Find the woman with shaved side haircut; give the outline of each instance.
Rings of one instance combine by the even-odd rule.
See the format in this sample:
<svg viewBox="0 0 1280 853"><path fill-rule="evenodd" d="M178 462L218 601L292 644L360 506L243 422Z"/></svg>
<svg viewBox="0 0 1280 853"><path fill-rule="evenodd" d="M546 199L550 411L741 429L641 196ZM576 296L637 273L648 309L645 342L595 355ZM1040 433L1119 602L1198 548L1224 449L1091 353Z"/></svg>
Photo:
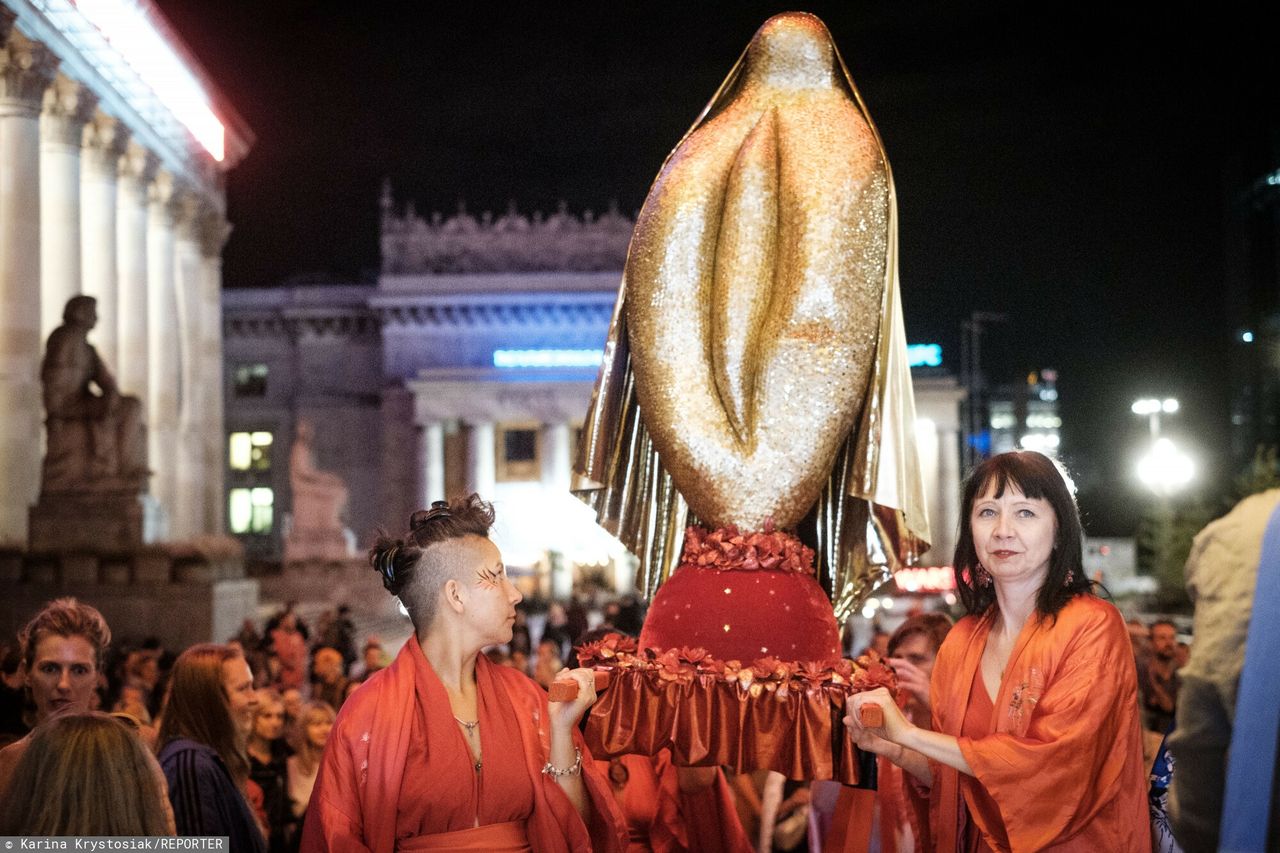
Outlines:
<svg viewBox="0 0 1280 853"><path fill-rule="evenodd" d="M510 640L520 594L508 579L499 550L487 536L495 516L490 505L475 495L452 503L442 501L412 515L409 532L401 539L380 538L369 557L387 590L400 598L416 630L390 667L375 674L345 702L330 736L306 816L302 845L304 851L370 850L379 853L398 851L621 851L626 849L625 825L610 794L608 781L594 769L576 725L595 698L594 680L588 669L561 672L579 682L577 700L554 704L528 676L490 662L480 650Z"/></svg>

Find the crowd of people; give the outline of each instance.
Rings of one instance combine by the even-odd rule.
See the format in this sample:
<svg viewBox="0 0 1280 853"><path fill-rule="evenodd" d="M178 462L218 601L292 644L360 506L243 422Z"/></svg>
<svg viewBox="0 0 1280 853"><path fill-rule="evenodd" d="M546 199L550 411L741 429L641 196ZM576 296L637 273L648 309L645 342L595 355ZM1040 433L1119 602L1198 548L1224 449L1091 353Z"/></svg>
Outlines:
<svg viewBox="0 0 1280 853"><path fill-rule="evenodd" d="M375 636L357 651L355 626L346 607L324 613L313 632L290 605L258 628L250 621L225 644L198 644L175 655L153 640L113 645L111 629L96 608L71 598L52 601L31 619L4 658L0 708L0 834L228 836L233 850L735 850L931 850L1150 849L1178 849L1165 814L1173 764L1163 741L1190 743L1178 713L1182 669L1196 657L1169 620L1126 622L1082 570L1080 519L1067 483L1050 459L1016 452L983 462L967 481L955 564L963 618L915 612L892 632L874 631L871 650L884 655L898 676L899 694L882 689L851 695L844 722L858 747L878 757L877 790L673 765L668 754L593 759L582 738L581 723L596 694L590 671L574 668L573 644L608 631L638 634L644 610L634 598L612 603L593 619L581 603L553 604L537 637L492 540L493 507L474 496L416 513L403 537L378 541L370 563L410 616L415 634L391 661ZM576 700L550 703L545 688L560 678L579 682ZM861 711L877 705L884 723L864 726ZM1182 813L1199 816L1196 798L1183 798Z"/></svg>

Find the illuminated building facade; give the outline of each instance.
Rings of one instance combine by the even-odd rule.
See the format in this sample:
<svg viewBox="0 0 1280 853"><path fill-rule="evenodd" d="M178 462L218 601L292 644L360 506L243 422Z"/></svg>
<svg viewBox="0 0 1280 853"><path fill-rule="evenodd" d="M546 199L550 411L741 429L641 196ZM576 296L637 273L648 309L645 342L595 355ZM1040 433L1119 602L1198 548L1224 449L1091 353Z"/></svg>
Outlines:
<svg viewBox="0 0 1280 853"><path fill-rule="evenodd" d="M1028 375L1025 383L997 387L989 392L987 407L991 455L1014 450L1034 450L1053 457L1059 455L1061 419L1059 414L1056 370L1045 369Z"/></svg>
<svg viewBox="0 0 1280 853"><path fill-rule="evenodd" d="M614 209L602 215L540 214L418 216L411 207L398 210L387 187L382 200L381 271L375 284L307 285L224 292L227 413L229 529L258 557L277 560L289 504L288 460L296 422L304 418L316 426L313 443L319 467L343 478L350 492L346 520L363 546L380 524L400 532L412 512L434 500L475 491L496 501L499 519L495 534L508 564L529 574L528 587L559 597L590 575L617 589L630 585L633 560L617 542L595 525L592 514L568 493L577 435L591 398L633 223ZM955 496L958 486L958 390L954 380L932 366L917 388L918 425L930 493ZM950 503L938 498L934 528L948 541L955 524ZM940 364L941 350L927 346L912 351L923 365Z"/></svg>
<svg viewBox="0 0 1280 853"><path fill-rule="evenodd" d="M186 539L222 530L221 251L229 232L223 186L225 173L245 156L253 140L149 0L3 0L0 10L0 312L0 544L25 547L29 509L39 489L43 419L39 374L44 339L60 322L67 299L80 293L95 296L100 320L90 339L116 376L122 392L140 398L148 421L152 496L158 501L159 538Z"/></svg>

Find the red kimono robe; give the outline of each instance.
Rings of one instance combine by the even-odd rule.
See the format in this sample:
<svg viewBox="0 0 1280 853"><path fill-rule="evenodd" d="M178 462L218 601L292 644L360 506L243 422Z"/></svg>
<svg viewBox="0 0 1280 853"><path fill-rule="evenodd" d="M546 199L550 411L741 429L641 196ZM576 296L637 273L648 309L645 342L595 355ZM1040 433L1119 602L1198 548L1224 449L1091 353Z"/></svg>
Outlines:
<svg viewBox="0 0 1280 853"><path fill-rule="evenodd" d="M547 696L534 682L513 669L492 664L483 654L476 659L476 675L480 709L483 777L472 769L470 754L450 710L447 695L415 640L411 637L390 667L375 674L347 700L338 716L323 757L305 821L300 850L315 851L392 853L405 834L442 834L470 828L478 818L483 825L522 819L533 851L622 853L626 847L625 823L615 805L607 780L596 772L581 736L575 737L583 755L583 779L592 808L591 826L586 825L556 781L541 772L549 756ZM493 787L482 798L481 785Z"/></svg>
<svg viewBox="0 0 1280 853"><path fill-rule="evenodd" d="M1055 620L1030 619L1017 639L994 702L990 734L974 738L960 736L972 689L994 616L965 617L950 631L937 656L931 682L934 730L954 735L974 777L933 761L930 810L932 837L937 851L961 850L965 812L994 851L1120 851L1146 853L1151 846L1138 711L1135 664L1124 620L1112 605L1084 594L1067 603ZM980 784L998 807L998 816L984 810L974 795Z"/></svg>

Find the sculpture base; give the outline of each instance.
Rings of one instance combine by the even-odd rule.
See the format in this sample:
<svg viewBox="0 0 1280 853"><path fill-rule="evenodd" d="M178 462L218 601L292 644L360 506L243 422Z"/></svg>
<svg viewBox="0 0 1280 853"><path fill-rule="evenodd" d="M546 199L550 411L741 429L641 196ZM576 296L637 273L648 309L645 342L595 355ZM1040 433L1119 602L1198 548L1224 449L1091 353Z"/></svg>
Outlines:
<svg viewBox="0 0 1280 853"><path fill-rule="evenodd" d="M38 502L29 512L29 549L40 552L61 552L73 550L101 553L129 551L158 540L163 520L158 504L150 495L133 491L82 491L47 491L42 493Z"/></svg>
<svg viewBox="0 0 1280 853"><path fill-rule="evenodd" d="M287 566L309 563L325 564L332 563L343 563L352 559L354 555L347 532L341 528L299 528L295 526L285 536L283 562Z"/></svg>

